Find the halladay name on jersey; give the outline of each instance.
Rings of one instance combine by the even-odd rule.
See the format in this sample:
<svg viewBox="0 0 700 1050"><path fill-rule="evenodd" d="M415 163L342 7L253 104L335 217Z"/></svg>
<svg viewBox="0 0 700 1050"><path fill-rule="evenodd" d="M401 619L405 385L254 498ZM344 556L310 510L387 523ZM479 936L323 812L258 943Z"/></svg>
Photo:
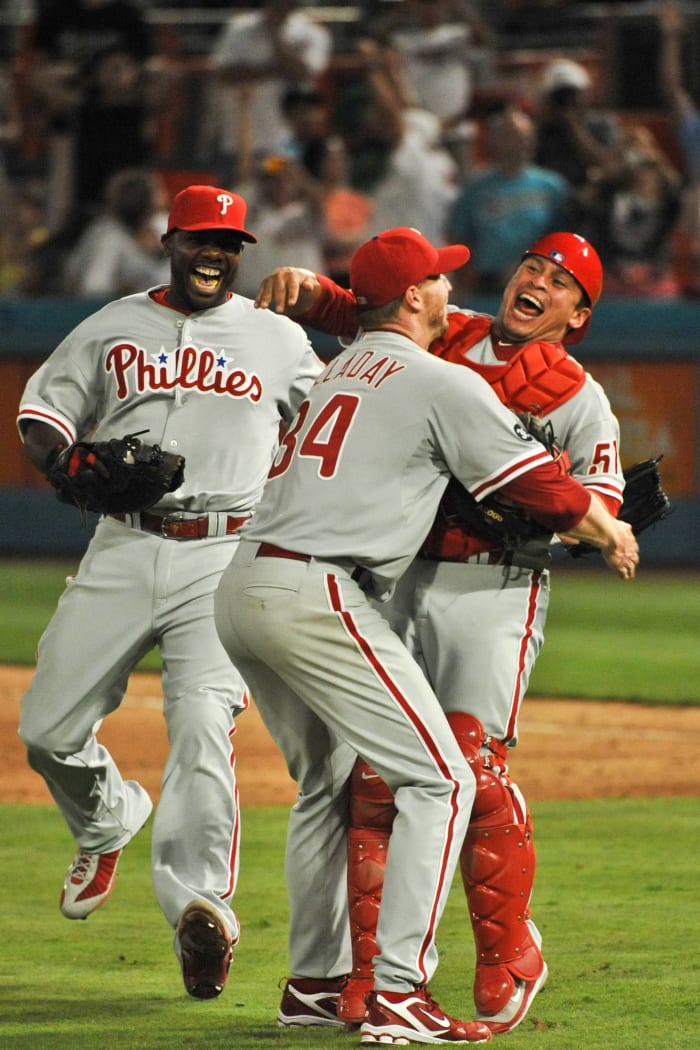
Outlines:
<svg viewBox="0 0 700 1050"><path fill-rule="evenodd" d="M370 350L347 352L334 360L321 374L316 381L315 385L329 382L340 379L355 379L360 383L364 383L375 388L379 388L385 380L397 374L405 369L406 365L399 362L396 358Z"/></svg>

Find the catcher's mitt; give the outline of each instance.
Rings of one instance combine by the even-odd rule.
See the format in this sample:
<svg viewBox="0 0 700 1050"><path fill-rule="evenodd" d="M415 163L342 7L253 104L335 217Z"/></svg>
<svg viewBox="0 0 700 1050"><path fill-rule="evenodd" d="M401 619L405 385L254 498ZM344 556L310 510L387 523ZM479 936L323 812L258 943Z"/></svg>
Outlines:
<svg viewBox="0 0 700 1050"><path fill-rule="evenodd" d="M618 518L630 524L635 535L639 535L643 531L669 515L673 509L669 498L663 488L658 465L664 455L659 455L634 464L624 470L625 485L623 501ZM599 552L599 548L587 543L567 545L566 549L573 558Z"/></svg>
<svg viewBox="0 0 700 1050"><path fill-rule="evenodd" d="M448 524L460 524L484 540L497 541L499 546L505 550L514 550L532 541L548 542L553 533L526 515L520 507L506 502L495 493L478 502L455 480L451 479L443 497L442 510ZM563 451L554 434L551 421L545 422L531 413L518 413L520 424L530 435L546 447L555 461L562 459L567 470L571 467L567 453Z"/></svg>
<svg viewBox="0 0 700 1050"><path fill-rule="evenodd" d="M505 503L494 494L479 502L455 479L451 477L441 503L441 511L447 526L460 525L473 534L488 542L497 542L499 549L514 550L533 540L548 541L553 533L525 515L519 507Z"/></svg>
<svg viewBox="0 0 700 1050"><path fill-rule="evenodd" d="M165 452L157 445L147 445L135 434L105 441L91 442L76 442L50 456L46 476L55 489L59 501L77 506L83 514L87 511L102 513L133 512L144 510L156 503L165 493L176 490L184 480L184 457Z"/></svg>

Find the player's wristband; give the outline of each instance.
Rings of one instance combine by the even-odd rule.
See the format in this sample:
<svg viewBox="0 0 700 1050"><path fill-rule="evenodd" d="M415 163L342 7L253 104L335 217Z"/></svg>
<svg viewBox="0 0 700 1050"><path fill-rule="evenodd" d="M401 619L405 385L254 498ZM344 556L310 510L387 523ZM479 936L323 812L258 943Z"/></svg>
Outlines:
<svg viewBox="0 0 700 1050"><path fill-rule="evenodd" d="M60 454L67 448L67 445L59 443L50 450L46 458L44 465L44 473L47 474Z"/></svg>

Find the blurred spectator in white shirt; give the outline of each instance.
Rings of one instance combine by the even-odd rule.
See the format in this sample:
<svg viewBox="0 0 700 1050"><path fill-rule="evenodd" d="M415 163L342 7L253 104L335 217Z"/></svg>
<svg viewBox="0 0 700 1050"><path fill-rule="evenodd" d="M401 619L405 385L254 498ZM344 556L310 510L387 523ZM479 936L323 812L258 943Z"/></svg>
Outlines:
<svg viewBox="0 0 700 1050"><path fill-rule="evenodd" d="M400 60L393 49L382 47L372 39L362 39L355 45L359 74L337 91L332 121L345 143L350 158L350 185L373 198L375 230L381 230L409 223L417 228L434 244L444 243L444 226L447 213L456 193L459 170L453 155L446 149L442 139L442 123L436 115L425 109L412 106L407 98Z"/></svg>
<svg viewBox="0 0 700 1050"><path fill-rule="evenodd" d="M387 5L390 9L383 33L385 40L396 49L403 61L406 81L414 105L432 112L444 122L464 118L469 110L474 88L491 73L495 51L495 40L492 30L473 6L464 0L404 0L404 2Z"/></svg>
<svg viewBox="0 0 700 1050"><path fill-rule="evenodd" d="M66 260L66 294L79 297L95 297L111 299L136 292L148 287L169 282L169 262L163 253L160 238L167 228L167 204L164 191L155 175L147 171L127 169L113 175L107 184L103 211L88 223Z"/></svg>
<svg viewBox="0 0 700 1050"><path fill-rule="evenodd" d="M256 154L253 148L254 134L251 103L254 89L245 84L238 91L241 120L239 145L240 149L239 179L235 187L248 204L247 221L255 230L258 242L247 246L238 273L236 288L240 294L254 298L262 279L274 268L284 265L297 265L318 272L323 270L323 215L318 185L300 162L283 153Z"/></svg>
<svg viewBox="0 0 700 1050"><path fill-rule="evenodd" d="M251 121L254 152L258 155L279 150L291 134L283 109L283 98L288 87L316 87L321 76L328 69L332 54L333 40L329 29L302 10L298 0L263 0L256 10L233 14L222 30L210 55L210 67L215 75L210 102L212 108L210 135L219 141L214 147L220 154L223 163L232 165L230 180L235 184L238 178L236 167L240 116L238 87L245 85L251 88Z"/></svg>

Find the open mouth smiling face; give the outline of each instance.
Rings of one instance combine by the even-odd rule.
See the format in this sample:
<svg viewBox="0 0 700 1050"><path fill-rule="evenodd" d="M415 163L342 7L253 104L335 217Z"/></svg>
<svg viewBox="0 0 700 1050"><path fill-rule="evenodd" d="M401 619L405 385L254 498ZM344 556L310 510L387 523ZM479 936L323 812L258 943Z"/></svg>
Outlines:
<svg viewBox="0 0 700 1050"><path fill-rule="evenodd" d="M219 288L223 279L224 271L223 267L206 263L199 263L193 267L190 280L200 294L215 294Z"/></svg>
<svg viewBox="0 0 700 1050"><path fill-rule="evenodd" d="M545 308L539 299L535 297L532 293L522 292L516 298L513 307L514 312L529 319L541 316L544 312Z"/></svg>
<svg viewBox="0 0 700 1050"><path fill-rule="evenodd" d="M506 289L500 310L495 322L495 330L501 339L517 342L535 338L556 341L562 340L580 310L581 291L574 278L560 267L545 260L528 257L523 261Z"/></svg>
<svg viewBox="0 0 700 1050"><path fill-rule="evenodd" d="M188 308L203 309L219 305L227 297L236 277L242 246L240 237L227 231L178 231L172 235L167 243L171 258L175 303Z"/></svg>

